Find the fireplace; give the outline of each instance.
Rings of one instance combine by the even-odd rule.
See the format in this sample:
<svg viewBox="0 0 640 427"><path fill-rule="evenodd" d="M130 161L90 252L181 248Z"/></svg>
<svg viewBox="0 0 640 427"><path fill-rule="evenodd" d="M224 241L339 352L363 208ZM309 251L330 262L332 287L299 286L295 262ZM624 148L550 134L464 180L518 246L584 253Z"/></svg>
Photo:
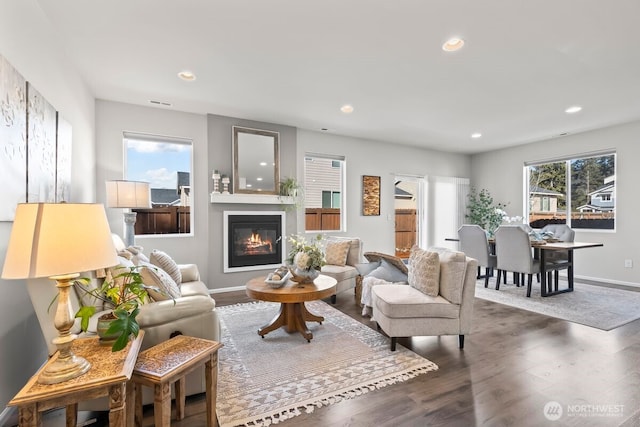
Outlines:
<svg viewBox="0 0 640 427"><path fill-rule="evenodd" d="M278 211L273 212L267 211L250 212L246 211L224 211L224 272L231 272L257 270L263 270L280 266L284 261L284 249L283 234L285 219L284 212Z"/></svg>

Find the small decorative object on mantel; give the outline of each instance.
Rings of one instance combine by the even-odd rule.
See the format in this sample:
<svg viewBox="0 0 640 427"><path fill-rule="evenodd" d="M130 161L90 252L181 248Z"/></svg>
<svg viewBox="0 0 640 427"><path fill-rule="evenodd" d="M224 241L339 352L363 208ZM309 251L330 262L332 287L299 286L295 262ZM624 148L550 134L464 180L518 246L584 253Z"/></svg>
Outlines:
<svg viewBox="0 0 640 427"><path fill-rule="evenodd" d="M287 259L290 271L293 276L291 280L298 283L313 283L313 280L319 276L321 267L325 264L325 257L322 245L323 236L319 233L312 242L308 243L304 237L298 235L292 236L288 239L292 246Z"/></svg>
<svg viewBox="0 0 640 427"><path fill-rule="evenodd" d="M220 194L220 182L221 176L218 170L214 170L212 174L213 184L213 194Z"/></svg>
<svg viewBox="0 0 640 427"><path fill-rule="evenodd" d="M223 190L222 194L230 194L229 189L230 180L228 176L226 175L222 175L221 181L223 185Z"/></svg>

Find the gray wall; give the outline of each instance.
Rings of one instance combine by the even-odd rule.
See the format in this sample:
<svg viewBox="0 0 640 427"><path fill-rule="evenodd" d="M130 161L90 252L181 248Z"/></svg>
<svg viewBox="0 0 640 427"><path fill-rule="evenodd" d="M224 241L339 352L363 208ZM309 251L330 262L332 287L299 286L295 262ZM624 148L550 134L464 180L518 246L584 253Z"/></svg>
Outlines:
<svg viewBox="0 0 640 427"><path fill-rule="evenodd" d="M104 203L106 199L105 180L124 179L124 164L123 131L185 138L193 140L192 163L193 184L192 193L192 235L136 236L136 244L144 247L145 252L149 253L153 249L159 249L167 252L179 263L195 263L202 267L206 266L209 261L208 245L209 223L207 215L209 170L207 161L209 149L207 145L206 117L202 115L172 111L158 108L146 107L108 101L98 100L96 104L97 177L97 200ZM122 209L106 208L111 230L123 236L124 228ZM201 274L206 280L207 268L201 268Z"/></svg>
<svg viewBox="0 0 640 427"><path fill-rule="evenodd" d="M365 251L377 251L387 253L395 253L395 219L394 178L396 174L422 176L426 175L468 178L470 174L470 156L416 148L388 143L335 135L328 133L298 130L297 174L299 181L303 183L304 173L304 156L306 152L345 156L346 160L347 189L345 194L347 218L347 228L346 232L332 234L360 237L363 241ZM362 175L381 176L381 208L380 216L362 216ZM298 211L299 232L304 231L304 217L302 211Z"/></svg>
<svg viewBox="0 0 640 427"><path fill-rule="evenodd" d="M94 99L76 71L66 60L60 44L35 0L0 1L0 53L69 121L73 128L72 168L72 187L71 200L75 202L93 202L95 194ZM0 300L0 408L4 408L7 402L16 394L26 381L47 358L47 349L24 282L19 280L6 281L0 279L0 290L3 296ZM1 222L0 227L0 259L4 260L12 222Z"/></svg>
<svg viewBox="0 0 640 427"><path fill-rule="evenodd" d="M640 211L640 199L637 194L637 187L640 180L640 169L637 164L640 157L640 146L637 139L640 134L640 122L631 123L501 150L479 154L472 156L472 182L478 189L485 188L489 190L497 202L508 203L506 210L510 216L523 215L524 207L523 167L525 162L583 153L611 148L617 150L616 204L616 231L576 231L575 241L596 242L605 243L603 248L587 249L576 251L575 256L576 269L574 274L579 277L640 286L640 245L637 240L640 235L640 224L636 213ZM624 259L633 259L634 268L624 268Z"/></svg>
<svg viewBox="0 0 640 427"><path fill-rule="evenodd" d="M287 126L216 115L207 115L209 154L209 170L218 169L221 174L232 176L232 126L240 126L264 130L280 132L280 177L296 177L296 158L297 148L295 128ZM282 205L273 205L225 204L210 203L208 209L210 228L208 245L210 256L207 264L208 268L208 285L210 289L217 289L243 286L249 279L258 275L261 271L223 273L223 219L224 211L274 211L283 209ZM296 213L288 210L285 218L287 234L294 234L297 229ZM213 189L213 181L209 180L209 194Z"/></svg>

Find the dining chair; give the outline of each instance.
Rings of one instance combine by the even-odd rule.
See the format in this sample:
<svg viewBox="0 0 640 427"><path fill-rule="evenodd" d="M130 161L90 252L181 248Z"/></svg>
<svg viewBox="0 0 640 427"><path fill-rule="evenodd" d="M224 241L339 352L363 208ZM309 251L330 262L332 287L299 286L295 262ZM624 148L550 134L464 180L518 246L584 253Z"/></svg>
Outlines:
<svg viewBox="0 0 640 427"><path fill-rule="evenodd" d="M478 225L464 224L459 228L458 233L460 244L460 249L465 255L478 261L478 268L485 267L485 288L488 288L489 278L497 265L497 260L495 255L491 254L485 230Z"/></svg>
<svg viewBox="0 0 640 427"><path fill-rule="evenodd" d="M575 236L575 231L565 224L547 224L539 231L544 232L549 232L553 233L552 238L565 242L574 242ZM569 260L568 252L560 251L549 251L545 257L549 261L558 263L561 262L568 262ZM554 273L554 285L557 289L559 280L558 273L558 269Z"/></svg>
<svg viewBox="0 0 640 427"><path fill-rule="evenodd" d="M527 286L527 297L531 297L532 279L532 275L541 273L540 261L533 256L529 234L519 226L515 225L505 225L500 227L495 231L495 236L498 276L496 289L499 289L500 276L502 271L511 271L515 273L519 273L521 278L520 283L524 283L524 275L528 275ZM545 268L548 273L556 270L566 268L566 263L556 263L548 260L545 264Z"/></svg>

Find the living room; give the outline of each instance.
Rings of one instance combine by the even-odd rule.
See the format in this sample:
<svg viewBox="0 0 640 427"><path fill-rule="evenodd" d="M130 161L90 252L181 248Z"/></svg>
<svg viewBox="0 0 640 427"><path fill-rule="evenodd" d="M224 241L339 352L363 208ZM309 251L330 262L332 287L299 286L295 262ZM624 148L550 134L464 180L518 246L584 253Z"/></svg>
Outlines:
<svg viewBox="0 0 640 427"><path fill-rule="evenodd" d="M106 95L96 96L83 79L82 73L68 58L59 35L37 0L5 1L0 7L0 53L73 124L72 199L77 202L103 202L106 198L104 181L123 178L122 131L185 137L193 141L193 235L167 238L137 237L137 243L146 248L165 250L178 260L197 263L210 290L238 289L256 273L223 273L221 240L223 207L210 203L211 173L216 168L230 175L232 167L231 127L238 125L281 132L280 175L302 177L304 153L320 151L347 158L346 194L347 236L359 236L364 240L365 250L393 253L394 231L390 217L393 213L393 178L395 174L468 178L475 187L489 189L496 200L508 203L509 215L522 215L523 195L522 168L528 162L612 149L617 153L617 212L615 232L577 232L576 241L596 241L604 243L604 250L585 251L576 257L576 274L585 279L629 286L640 286L637 268L624 268L624 259L634 259L638 251L633 236L639 235L640 227L632 218L639 203L631 191L640 174L631 163L640 153L636 140L640 122L631 110L626 123L612 121L593 129L560 137L543 133L526 144L471 154L449 151L445 144L438 149L401 145L402 137L383 141L285 125L280 122L264 121L257 116L239 118L211 111L207 114L182 112L179 108L158 108L111 100ZM3 408L46 358L47 349L26 288L19 282L1 280L8 297L0 301L0 342L2 366L0 382L0 402ZM380 216L361 216L361 178L364 174L381 176ZM301 230L304 222L299 212L287 212L287 235ZM112 231L122 232L122 211L115 209L106 209ZM12 223L3 221L0 225L0 250L4 259Z"/></svg>

